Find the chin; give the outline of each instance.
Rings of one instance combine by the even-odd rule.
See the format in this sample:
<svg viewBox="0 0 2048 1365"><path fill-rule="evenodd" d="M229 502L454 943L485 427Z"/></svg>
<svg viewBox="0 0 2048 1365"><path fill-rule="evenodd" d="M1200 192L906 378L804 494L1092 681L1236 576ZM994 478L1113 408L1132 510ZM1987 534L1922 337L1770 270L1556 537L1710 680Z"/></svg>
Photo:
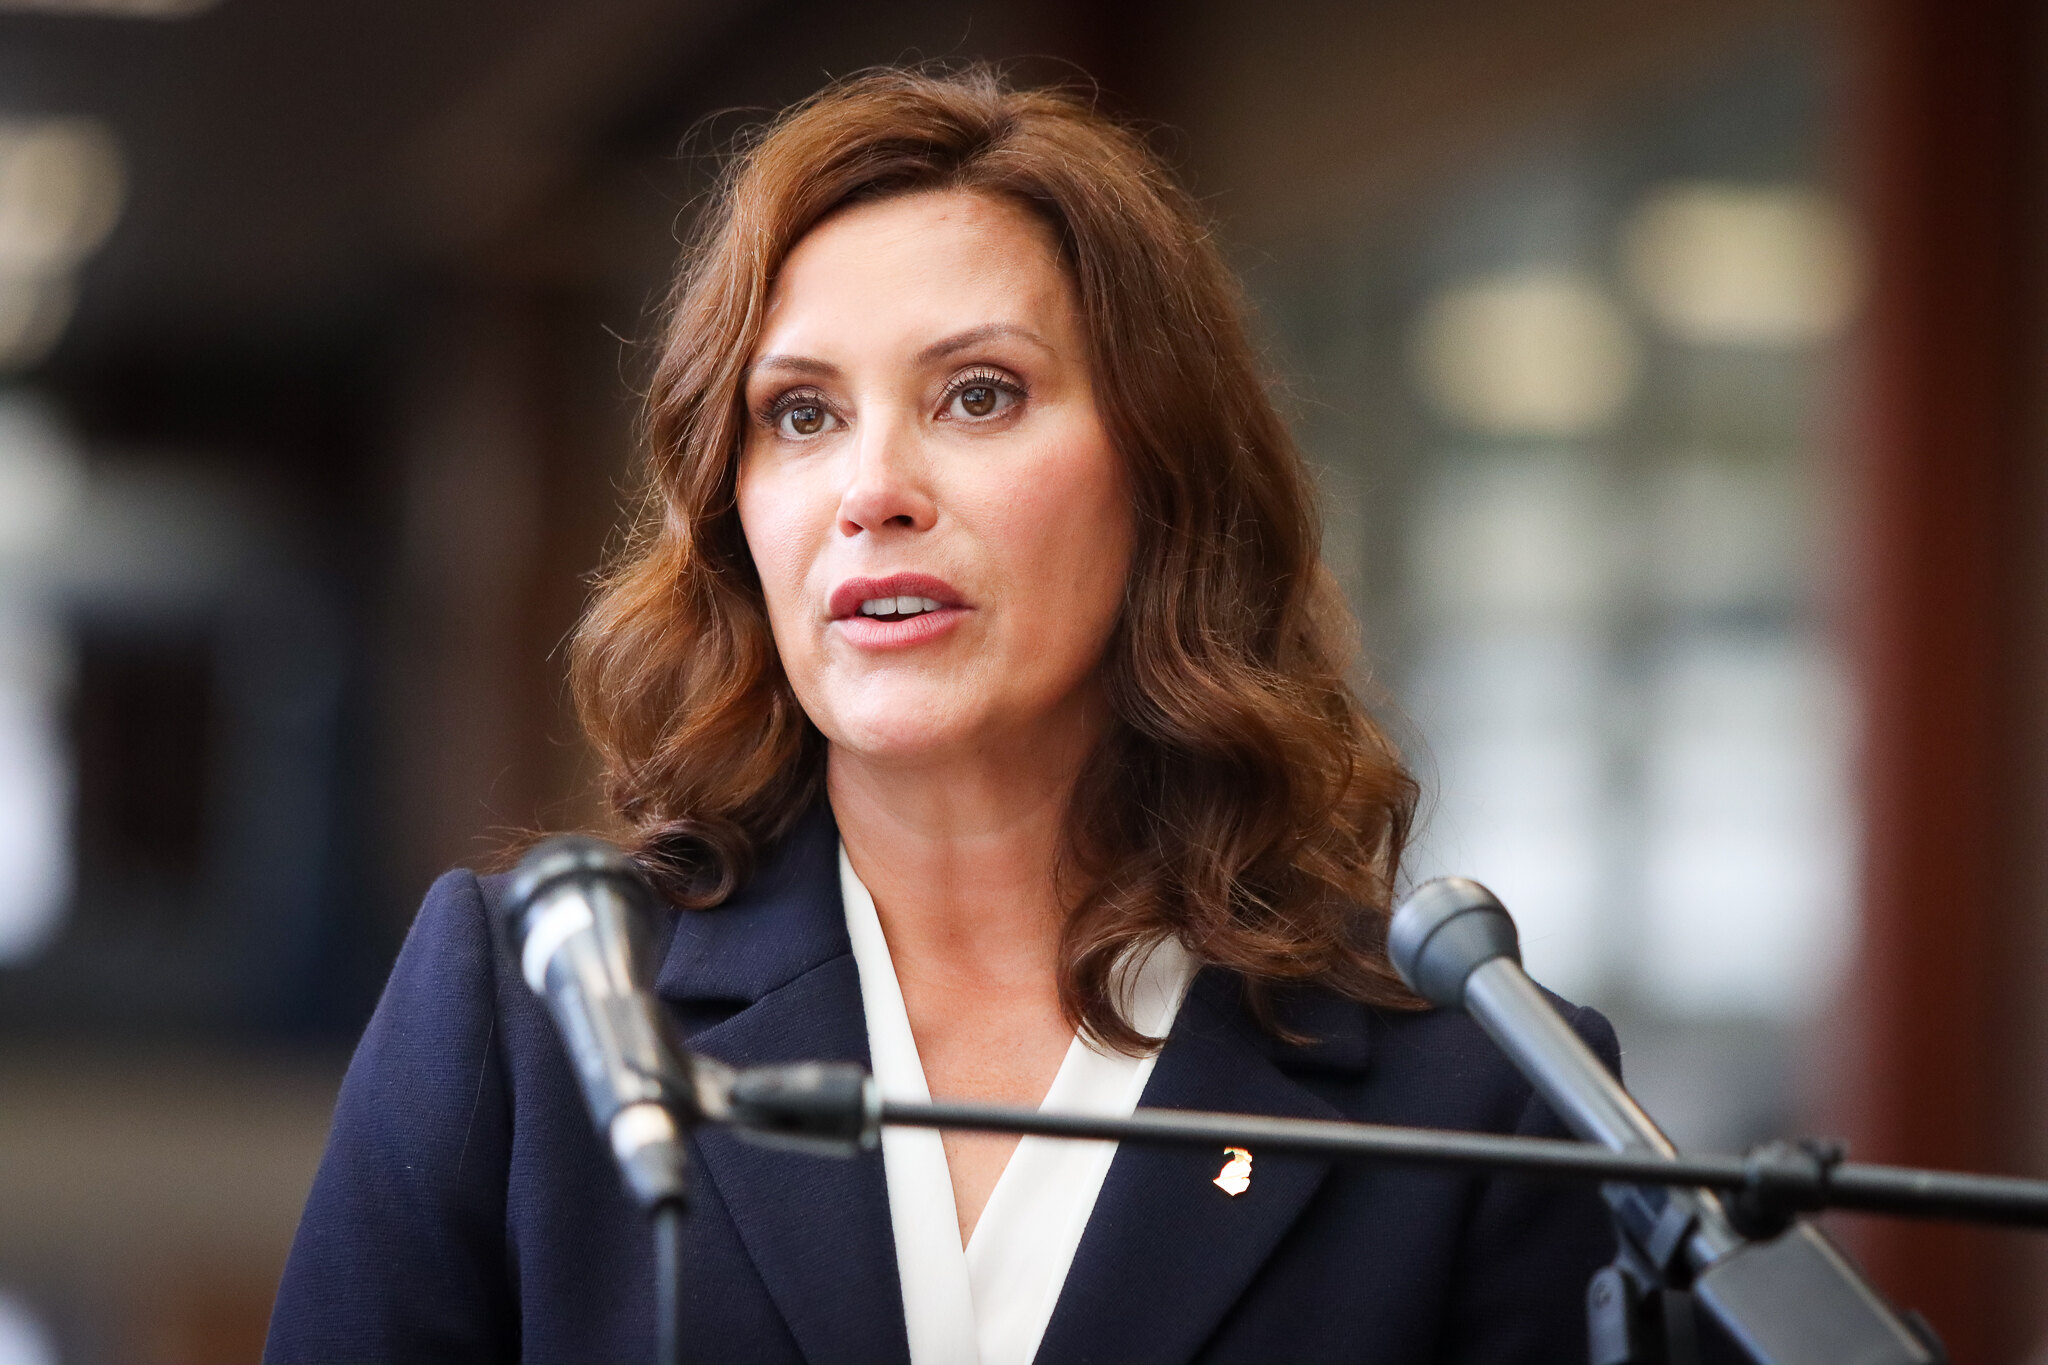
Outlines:
<svg viewBox="0 0 2048 1365"><path fill-rule="evenodd" d="M828 725L819 726L834 746L875 762L892 763L933 759L971 744L976 728L961 715L957 706L936 705L933 698L914 695L864 696L858 706L834 708Z"/></svg>
<svg viewBox="0 0 2048 1365"><path fill-rule="evenodd" d="M834 747L880 767L912 767L939 761L969 746L948 737L890 727L878 729L864 728L830 739Z"/></svg>

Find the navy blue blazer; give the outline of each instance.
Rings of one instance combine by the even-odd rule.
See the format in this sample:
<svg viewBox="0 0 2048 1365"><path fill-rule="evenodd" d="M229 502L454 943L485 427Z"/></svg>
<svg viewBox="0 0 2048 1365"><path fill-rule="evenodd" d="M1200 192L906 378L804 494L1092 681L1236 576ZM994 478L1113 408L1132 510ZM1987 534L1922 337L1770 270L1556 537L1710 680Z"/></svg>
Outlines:
<svg viewBox="0 0 2048 1365"><path fill-rule="evenodd" d="M493 944L488 917L504 882L455 871L432 887L346 1077L330 1137L279 1291L264 1357L277 1365L436 1361L620 1365L653 1357L651 1238L590 1122L549 1018ZM1602 1201L1591 1186L1257 1154L1249 1189L1235 1198L1212 1185L1224 1153L1125 1146L1116 1155L1036 1358L1041 1362L1361 1362L1555 1365L1585 1358L1583 1288L1614 1248ZM847 1160L767 1149L709 1130L697 1135L685 1258L686 1350L695 1361L869 1364L907 1360L906 1331L879 1153ZM1230 975L1207 968L1196 978L1143 1096L1145 1105L1559 1136L1563 1129L1485 1037L1461 1014L1381 1012L1314 989L1287 999L1288 1020L1317 1039L1308 1046L1281 1045L1252 1024ZM868 1060L863 1009L838 891L836 828L824 810L810 816L726 906L677 916L657 984L694 1048L737 1065L810 1058ZM1612 1065L1618 1052L1608 1023L1582 1008L1570 1020Z"/></svg>

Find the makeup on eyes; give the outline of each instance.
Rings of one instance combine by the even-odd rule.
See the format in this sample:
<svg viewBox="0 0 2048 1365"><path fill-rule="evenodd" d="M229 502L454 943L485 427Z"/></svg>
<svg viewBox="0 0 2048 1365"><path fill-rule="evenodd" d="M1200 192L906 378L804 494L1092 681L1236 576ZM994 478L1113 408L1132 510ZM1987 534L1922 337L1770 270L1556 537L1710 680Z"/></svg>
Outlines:
<svg viewBox="0 0 2048 1365"><path fill-rule="evenodd" d="M976 364L950 378L941 390L934 415L936 419L976 423L998 421L1030 397L1029 386L1009 370L986 364ZM808 384L783 391L755 409L753 416L761 426L778 430L786 416L803 408L816 408L821 416L817 430L782 433L800 439L822 434L826 423L840 418L822 391ZM958 399L981 388L992 393L992 411L954 416L949 411Z"/></svg>
<svg viewBox="0 0 2048 1365"><path fill-rule="evenodd" d="M834 416L830 405L819 391L809 388L799 388L784 392L756 412L756 420L765 427L778 429L783 419L799 409L815 407L824 418ZM813 433L792 433L799 435L818 434Z"/></svg>
<svg viewBox="0 0 2048 1365"><path fill-rule="evenodd" d="M968 420L993 420L1027 399L1029 391L1026 385L1008 372L985 366L977 366L955 376L943 390L939 405L939 416L946 417L955 400L977 389L988 389L999 397L1008 396L1009 406L990 413L971 413Z"/></svg>

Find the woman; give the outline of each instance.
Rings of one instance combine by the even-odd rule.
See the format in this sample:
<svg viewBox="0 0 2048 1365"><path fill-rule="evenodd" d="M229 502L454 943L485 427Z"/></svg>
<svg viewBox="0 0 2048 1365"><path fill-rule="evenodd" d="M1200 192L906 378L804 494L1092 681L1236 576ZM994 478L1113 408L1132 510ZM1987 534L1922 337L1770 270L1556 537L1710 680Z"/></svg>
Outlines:
<svg viewBox="0 0 2048 1365"><path fill-rule="evenodd" d="M1318 555L1309 477L1260 384L1233 283L1192 203L1134 137L1064 95L1013 91L979 68L951 76L888 71L838 86L786 115L735 162L681 276L651 401L648 513L577 637L576 693L639 859L678 908L657 986L695 1048L735 1064L831 1057L871 1063L885 1092L1117 1112L1153 1105L1559 1135L1559 1126L1468 1021L1418 1010L1386 964L1383 929L1414 788L1345 682L1349 620ZM691 1349L716 1361L1561 1361L1583 1356L1582 1287L1613 1245L1590 1189L1231 1152L1164 1151L890 1131L878 1153L843 1163L700 1133L685 1263ZM350 1072L273 1320L269 1359L624 1361L652 1354L648 1239L587 1119L548 1021L485 932L499 881L455 872L432 889ZM1612 1060L1612 1033L1584 1010L1573 1021Z"/></svg>

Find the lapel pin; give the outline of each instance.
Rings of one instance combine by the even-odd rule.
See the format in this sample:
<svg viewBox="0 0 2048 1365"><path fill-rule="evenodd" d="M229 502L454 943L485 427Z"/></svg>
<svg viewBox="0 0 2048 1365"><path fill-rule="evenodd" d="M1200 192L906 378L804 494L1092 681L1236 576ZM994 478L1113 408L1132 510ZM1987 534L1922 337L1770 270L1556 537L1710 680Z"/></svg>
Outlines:
<svg viewBox="0 0 2048 1365"><path fill-rule="evenodd" d="M1252 1155L1247 1149L1240 1147L1226 1147L1225 1152L1229 1159L1212 1183L1229 1195L1234 1197L1243 1193L1249 1187L1252 1164Z"/></svg>

